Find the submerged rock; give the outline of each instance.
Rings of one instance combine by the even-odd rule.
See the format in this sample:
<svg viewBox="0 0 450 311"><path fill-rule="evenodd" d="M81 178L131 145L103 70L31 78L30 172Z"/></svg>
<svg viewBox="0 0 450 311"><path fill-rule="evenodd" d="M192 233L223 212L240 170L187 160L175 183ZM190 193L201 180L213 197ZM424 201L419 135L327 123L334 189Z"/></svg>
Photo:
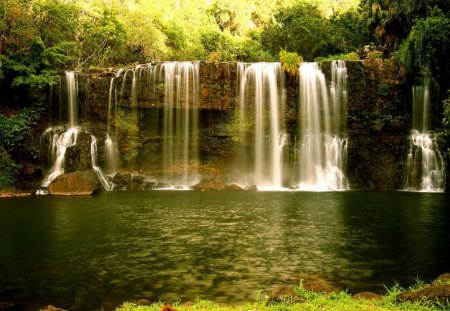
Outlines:
<svg viewBox="0 0 450 311"><path fill-rule="evenodd" d="M407 292L397 295L396 300L399 302L404 302L409 301L413 302L420 301L424 301L424 300L445 305L450 305L450 285L445 284L432 284L425 287L421 289L414 291Z"/></svg>
<svg viewBox="0 0 450 311"><path fill-rule="evenodd" d="M17 189L13 187L11 188L0 189L0 198L18 197L31 196L32 194L31 192L23 191Z"/></svg>
<svg viewBox="0 0 450 311"><path fill-rule="evenodd" d="M276 303L286 301L294 302L296 301L300 301L300 298L292 286L282 285L275 288L268 299L267 304L274 303Z"/></svg>
<svg viewBox="0 0 450 311"><path fill-rule="evenodd" d="M83 195L89 195L93 194L101 189L101 185L99 181L96 173L92 170L88 170L86 171L78 171L58 176L48 187L48 191L50 195L72 196Z"/></svg>

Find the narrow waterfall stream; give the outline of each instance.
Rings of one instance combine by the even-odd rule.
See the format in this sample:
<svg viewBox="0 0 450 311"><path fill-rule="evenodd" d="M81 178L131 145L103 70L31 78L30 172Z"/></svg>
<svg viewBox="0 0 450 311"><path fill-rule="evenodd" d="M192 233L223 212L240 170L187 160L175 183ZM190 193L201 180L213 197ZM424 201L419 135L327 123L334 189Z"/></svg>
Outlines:
<svg viewBox="0 0 450 311"><path fill-rule="evenodd" d="M410 191L437 192L443 192L445 188L445 162L438 148L435 135L430 129L431 124L430 119L431 114L430 91L430 78L424 77L422 85L413 86L413 127L410 138L411 143L406 166L407 173L405 190Z"/></svg>
<svg viewBox="0 0 450 311"><path fill-rule="evenodd" d="M345 190L349 188L347 180L344 173L347 149L347 139L342 137L342 131L341 127L344 123L346 107L346 76L345 63L332 62L331 102L329 96L325 78L317 63L303 63L300 68L300 132L301 141L299 149L299 172L300 180L298 184L298 190L314 191Z"/></svg>
<svg viewBox="0 0 450 311"><path fill-rule="evenodd" d="M77 77L73 71L65 71L65 78L66 83L67 119L68 121L67 130L64 131L63 127L59 126L47 128L43 135L41 141L46 143L49 147L48 150L51 154L47 158L54 159L54 163L46 177L42 183L42 187L45 188L57 177L62 174L64 174L64 169L65 155L67 148L76 145L78 133L79 133L80 129L77 125L78 117L78 112L77 106L78 96L77 97L78 89Z"/></svg>

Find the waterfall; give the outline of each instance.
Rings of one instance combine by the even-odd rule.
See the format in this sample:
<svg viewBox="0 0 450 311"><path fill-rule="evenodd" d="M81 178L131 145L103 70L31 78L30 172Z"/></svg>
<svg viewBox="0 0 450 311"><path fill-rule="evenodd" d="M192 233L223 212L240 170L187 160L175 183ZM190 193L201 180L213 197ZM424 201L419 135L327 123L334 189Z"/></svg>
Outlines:
<svg viewBox="0 0 450 311"><path fill-rule="evenodd" d="M345 120L344 113L346 109L346 71L344 62L332 62L332 81L330 85L330 101L325 78L317 63L303 63L300 67L300 113L299 117L301 141L299 151L299 172L300 180L298 186L298 190L315 191L344 190L348 189L348 183L344 173L347 149L347 139L341 137L343 124Z"/></svg>
<svg viewBox="0 0 450 311"><path fill-rule="evenodd" d="M48 174L40 186L44 189L39 189L36 194L47 194L46 188L59 176L65 173L65 159L66 151L69 147L76 146L78 135L83 129L78 124L78 86L77 75L72 71L65 71L68 119L68 124L66 129L61 126L50 127L45 130L41 138L41 152L45 153L48 160L54 162ZM106 178L100 168L96 165L97 151L96 138L91 135L92 139L91 150L92 167L96 172L106 191L112 190L112 185ZM108 111L111 105L108 102Z"/></svg>
<svg viewBox="0 0 450 311"><path fill-rule="evenodd" d="M69 128L76 126L78 121L78 82L76 78L75 72L71 71L65 71L66 84L67 96L68 110L68 114Z"/></svg>
<svg viewBox="0 0 450 311"><path fill-rule="evenodd" d="M54 158L55 161L48 175L44 180L41 187L48 187L49 184L60 175L64 173L64 163L66 150L70 147L76 145L77 139L78 134L80 129L77 127L72 127L65 131L61 133L61 128L56 127L54 128L50 128L45 131L43 137L49 144L50 158Z"/></svg>
<svg viewBox="0 0 450 311"><path fill-rule="evenodd" d="M197 169L192 165L196 165L198 161L198 103L199 81L199 63L183 62L166 62L161 65L161 70L164 74L163 78L165 90L163 117L163 163L164 177L165 181L184 186L189 186L195 184L198 180Z"/></svg>
<svg viewBox="0 0 450 311"><path fill-rule="evenodd" d="M92 167L93 169L96 173L102 185L106 191L112 191L114 187L114 186L107 178L99 166L97 166L97 156L98 152L97 147L97 140L95 136L91 134L91 148L90 148Z"/></svg>
<svg viewBox="0 0 450 311"><path fill-rule="evenodd" d="M122 70L118 70L115 74L115 76L111 78L110 83L108 97L108 107L107 126L107 130L105 142L105 152L106 168L106 172L110 175L116 174L117 169L119 156L118 155L117 145L113 136L111 132L111 125L113 117L113 111L116 117L117 103L117 92L115 86L115 82L116 78L120 76Z"/></svg>
<svg viewBox="0 0 450 311"><path fill-rule="evenodd" d="M434 134L430 130L430 117L431 113L430 98L430 81L428 77L425 77L422 86L413 86L412 92L413 94L413 127L410 138L410 150L407 159L406 169L407 173L405 190L411 191L438 192L443 192L445 187L445 164L442 156L438 148Z"/></svg>
<svg viewBox="0 0 450 311"><path fill-rule="evenodd" d="M45 130L40 143L45 143L48 147L48 156L49 160L54 159L54 163L47 176L42 183L42 187L46 188L55 178L64 173L64 165L65 155L67 148L76 145L78 133L79 133L80 129L77 125L78 117L78 95L77 97L78 89L78 83L76 74L72 71L65 71L66 89L66 94L68 118L68 130L63 131L62 127L51 127Z"/></svg>
<svg viewBox="0 0 450 311"><path fill-rule="evenodd" d="M261 190L270 190L281 189L283 185L282 157L284 148L287 142L287 135L284 131L284 117L285 99L284 76L280 63L255 63L251 64L239 63L238 71L240 75L240 121L241 143L243 147L241 154L245 154L245 146L249 144L254 144L254 155L247 165L246 160L242 158L245 171L252 176L243 182L246 184L255 185ZM249 138L247 126L252 120L254 123L254 131ZM252 168L248 169L249 164Z"/></svg>

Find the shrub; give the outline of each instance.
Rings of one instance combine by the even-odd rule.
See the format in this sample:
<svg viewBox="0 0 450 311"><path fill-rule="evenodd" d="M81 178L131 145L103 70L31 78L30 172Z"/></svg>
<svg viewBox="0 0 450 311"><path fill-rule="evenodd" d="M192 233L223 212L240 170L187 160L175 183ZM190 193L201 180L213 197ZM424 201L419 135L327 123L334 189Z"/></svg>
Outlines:
<svg viewBox="0 0 450 311"><path fill-rule="evenodd" d="M286 52L288 51L282 50L281 50L279 54L280 61L282 64L283 71L287 73L292 76L298 76L299 72L298 71L298 67L304 59L296 53Z"/></svg>
<svg viewBox="0 0 450 311"><path fill-rule="evenodd" d="M3 147L0 146L0 189L8 187L12 185L13 185L17 171L18 167L16 163L12 160L10 156Z"/></svg>

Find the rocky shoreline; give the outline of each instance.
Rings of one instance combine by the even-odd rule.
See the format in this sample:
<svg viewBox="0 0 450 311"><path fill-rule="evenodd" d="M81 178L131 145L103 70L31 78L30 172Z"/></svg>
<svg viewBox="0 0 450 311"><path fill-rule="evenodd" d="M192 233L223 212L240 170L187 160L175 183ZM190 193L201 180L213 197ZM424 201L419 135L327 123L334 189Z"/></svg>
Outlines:
<svg viewBox="0 0 450 311"><path fill-rule="evenodd" d="M299 280L299 285L295 286L291 285L276 285L270 294L266 294L265 299L256 303L263 303L268 307L273 305L286 303L293 304L298 304L307 303L310 295L321 295L325 298L330 297L336 297L340 295L349 295L353 301L376 301L381 302L394 292L387 289L388 292L384 294L365 291L348 294L346 289L340 287L334 282L328 280L322 276L310 275L306 275L295 279ZM425 306L450 307L450 273L446 273L438 276L433 282L426 284L419 282L406 290L394 294L393 303L399 306L406 303L423 303ZM176 310L169 304L160 300L153 300L148 297L143 297L136 299L132 299L111 310L122 310L121 307L126 304L130 304L135 307L150 306L157 304L161 304L161 310L168 311ZM22 310L19 305L0 296L0 310L4 311L17 310ZM52 305L48 305L37 310L42 311L66 311L66 309ZM184 302L184 307L190 307L198 303L198 302ZM65 308L70 309L70 306Z"/></svg>

